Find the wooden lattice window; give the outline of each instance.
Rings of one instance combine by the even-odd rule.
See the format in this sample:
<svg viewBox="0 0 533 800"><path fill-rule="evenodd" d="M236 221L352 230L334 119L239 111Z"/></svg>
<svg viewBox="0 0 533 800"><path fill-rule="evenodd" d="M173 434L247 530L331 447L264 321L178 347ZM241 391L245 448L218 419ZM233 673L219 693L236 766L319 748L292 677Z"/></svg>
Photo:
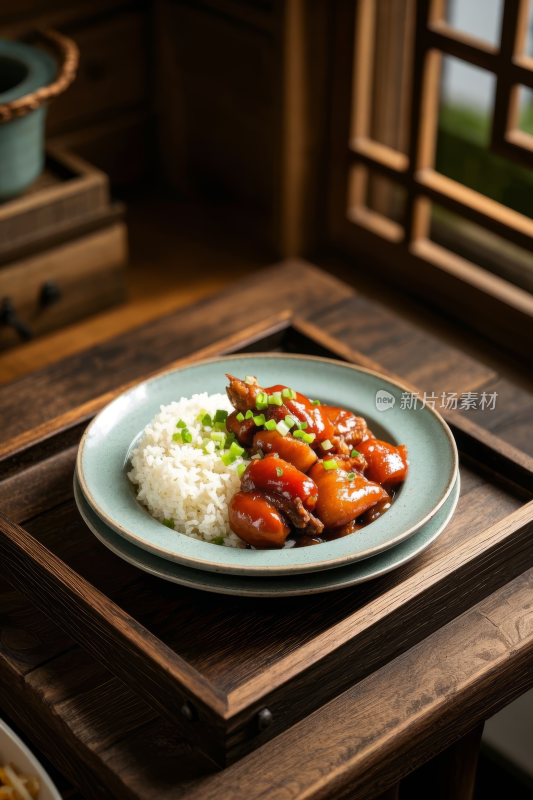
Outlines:
<svg viewBox="0 0 533 800"><path fill-rule="evenodd" d="M442 307L531 359L533 338L533 139L523 122L524 98L533 97L532 11L529 0L500 0L501 12L493 41L474 36L450 24L450 6L470 0L337 0L334 39L332 157L330 165L329 238L357 257L361 266L372 264L373 271ZM454 158L454 144L440 130L446 79L456 68L471 71L492 90L490 115L482 155L474 177L468 175L468 154ZM466 165L460 175L455 174L463 159Z"/></svg>

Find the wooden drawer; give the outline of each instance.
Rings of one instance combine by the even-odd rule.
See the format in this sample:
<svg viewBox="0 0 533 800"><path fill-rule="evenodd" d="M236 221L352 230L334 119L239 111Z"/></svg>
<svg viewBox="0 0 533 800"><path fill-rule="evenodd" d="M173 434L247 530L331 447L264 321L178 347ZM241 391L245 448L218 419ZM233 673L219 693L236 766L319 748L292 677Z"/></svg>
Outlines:
<svg viewBox="0 0 533 800"><path fill-rule="evenodd" d="M110 112L135 106L141 103L147 97L146 64L144 49L144 32L146 28L146 16L139 12L128 12L116 16L109 20L73 31L65 30L75 41L80 49L80 63L76 79L70 88L49 106L47 132L54 135L62 131L89 124Z"/></svg>
<svg viewBox="0 0 533 800"><path fill-rule="evenodd" d="M8 297L17 317L26 325L34 336L47 333L124 300L126 291L125 270L127 259L127 229L124 223L120 222L41 253L0 268L0 302ZM21 342L20 337L11 326L0 325L0 350ZM43 286L51 281L60 293L60 297L48 305L43 306L41 300Z"/></svg>

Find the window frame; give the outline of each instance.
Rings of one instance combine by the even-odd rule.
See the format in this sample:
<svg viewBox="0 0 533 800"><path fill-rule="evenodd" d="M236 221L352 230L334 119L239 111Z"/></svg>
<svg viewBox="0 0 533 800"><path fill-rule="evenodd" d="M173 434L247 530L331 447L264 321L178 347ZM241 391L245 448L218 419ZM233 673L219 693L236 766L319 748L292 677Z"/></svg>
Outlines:
<svg viewBox="0 0 533 800"><path fill-rule="evenodd" d="M521 54L527 29L528 0L504 0L501 43L499 48L450 28L444 20L444 0L418 0L412 5L414 41L413 62L410 81L410 130L406 155L373 140L368 134L371 89L372 15L376 0L335 0L332 72L332 112L327 224L329 242L356 256L362 265L372 264L374 274L392 282L467 322L495 341L533 362L533 294L429 240L430 207L432 201L524 248L533 251L533 220L437 172L434 167L442 54L454 56L494 73L497 81L490 149L526 166L533 167L533 137L516 129L518 84L533 88L533 59ZM348 183L351 168L358 165L362 175L366 167L404 187L408 196L400 226L365 207L364 190L356 191L354 205L347 211ZM357 107L353 129L352 103Z"/></svg>

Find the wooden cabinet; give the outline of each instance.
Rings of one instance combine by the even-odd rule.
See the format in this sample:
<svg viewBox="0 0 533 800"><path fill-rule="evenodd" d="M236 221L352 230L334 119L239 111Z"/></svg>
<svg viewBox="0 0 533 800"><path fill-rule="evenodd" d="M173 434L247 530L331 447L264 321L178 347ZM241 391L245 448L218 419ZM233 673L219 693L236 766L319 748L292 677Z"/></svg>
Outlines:
<svg viewBox="0 0 533 800"><path fill-rule="evenodd" d="M78 128L97 121L110 114L116 115L146 102L148 93L144 39L146 28L146 19L139 10L113 15L111 19L88 24L73 30L66 29L80 49L80 61L76 79L70 88L50 105L47 123L48 135L55 135L69 129Z"/></svg>

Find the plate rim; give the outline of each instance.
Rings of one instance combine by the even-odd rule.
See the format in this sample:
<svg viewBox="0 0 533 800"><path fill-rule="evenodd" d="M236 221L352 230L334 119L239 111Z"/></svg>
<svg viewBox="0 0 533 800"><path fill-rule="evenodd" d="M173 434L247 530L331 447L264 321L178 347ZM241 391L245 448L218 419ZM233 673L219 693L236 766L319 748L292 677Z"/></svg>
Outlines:
<svg viewBox="0 0 533 800"><path fill-rule="evenodd" d="M223 362L230 359L245 360L259 357L302 360L332 364L376 377L403 391L412 392L410 387L377 371L348 362L321 356L298 354L252 352L248 353L229 354L207 358L170 368L128 387L102 408L87 427L80 441L76 461L76 467L82 493L89 504L105 524L136 546L164 559L179 563L190 568L239 575L258 575L269 576L320 571L339 567L372 557L395 546L411 536L431 519L448 499L458 475L459 461L456 442L448 425L441 415L431 406L425 406L424 410L434 416L449 441L453 464L448 483L440 499L426 516L394 538L353 555L349 554L323 561L317 561L298 564L264 566L223 564L185 555L159 547L136 535L110 517L97 503L88 486L83 470L83 455L88 434L108 408L131 392L173 374L199 366Z"/></svg>
<svg viewBox="0 0 533 800"><path fill-rule="evenodd" d="M145 573L169 582L197 590L218 594L241 597L264 597L262 598L300 596L325 593L341 590L365 583L383 576L408 563L426 550L442 534L449 524L456 510L460 497L461 481L459 472L451 492L457 490L454 500L446 517L435 533L419 549L397 562L368 577L357 579L334 585L323 585L317 588L271 592L256 590L247 590L237 591L217 586L202 586L195 582L187 579L177 580L148 567L114 548L94 527L78 503L77 492L87 502L79 484L79 479L75 471L74 476L74 492L77 508L85 523L97 540L118 557ZM256 579L265 580L274 580L279 577L287 579L302 577L309 574L276 576L254 576L217 573L224 578L252 580ZM329 573L329 569L310 573L314 575ZM129 541L133 547L138 548L141 553L148 552ZM360 562L353 562L345 567L355 567ZM196 568L186 567L200 573L207 572ZM165 563L169 561L150 553ZM104 521L99 517L101 523L108 527ZM98 513L91 509L97 517ZM422 530L420 528L414 535Z"/></svg>

